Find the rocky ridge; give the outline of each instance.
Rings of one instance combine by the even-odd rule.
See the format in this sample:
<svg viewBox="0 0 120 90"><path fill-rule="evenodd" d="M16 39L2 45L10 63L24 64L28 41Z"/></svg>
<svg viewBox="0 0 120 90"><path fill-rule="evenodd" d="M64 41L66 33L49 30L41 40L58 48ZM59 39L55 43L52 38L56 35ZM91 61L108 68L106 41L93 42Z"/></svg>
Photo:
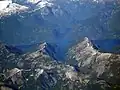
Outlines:
<svg viewBox="0 0 120 90"><path fill-rule="evenodd" d="M28 7L20 5L15 3L12 3L8 5L9 6L1 10L0 11L0 18L7 16L8 16L18 13L28 10Z"/></svg>
<svg viewBox="0 0 120 90"><path fill-rule="evenodd" d="M108 84L109 85L110 85L109 87L116 85L120 86L119 85L119 78L120 80L119 75L120 75L119 72L119 64L120 60L119 57L120 59L120 54L104 53L97 51L99 50L94 49L94 48L90 40L86 37L83 41L74 46L70 49L69 48L68 55L68 63L71 62L73 61L71 60L76 60L77 62L77 66L79 67L77 67L80 73L84 73L84 74L89 76L89 79L92 79L92 82L102 80ZM105 86L104 89L106 90ZM111 90L110 87L109 90ZM107 88L108 90L108 85ZM113 86L112 89L113 90ZM94 90L94 87L93 88Z"/></svg>
<svg viewBox="0 0 120 90"><path fill-rule="evenodd" d="M7 50L3 44L2 43L0 48L1 50L1 59L0 57L1 65L1 71L0 75L1 79L0 81L12 85L10 86L14 86L13 89L14 90L14 89L16 86L18 90L20 88L23 90L28 90L32 88L34 90L41 90L45 89L46 90L50 88L54 88L52 89L55 90L55 88L60 89L58 90L63 90L63 88L67 90L69 89L67 88L73 88L73 86L76 86L76 90L78 90L78 89L77 85L80 83L78 77L77 79L78 75L76 71L75 73L74 67L70 66L71 65L66 65L62 63L58 62L54 60L50 57L49 56L42 53L41 50L41 49L36 51L36 52L24 54L23 55L19 55L12 53L11 53ZM70 86L72 82L76 82L72 87ZM58 84L62 83L61 84L61 85Z"/></svg>
<svg viewBox="0 0 120 90"><path fill-rule="evenodd" d="M79 43L69 50L68 56L69 60L67 61L73 60L77 60L77 63L78 61L77 67L73 65L69 64L69 62L66 64L53 60L49 55L44 54L42 48L43 50L44 46L43 43L38 50L34 52L30 53L27 53L22 55L11 53L5 48L4 44L0 43L0 58L1 64L0 71L1 71L0 75L1 79L0 81L8 84L18 89L20 88L23 90L28 90L32 88L34 90L49 90L47 89L58 90L90 90L97 89L102 90L102 88L105 90L114 90L111 88L119 88L119 61L120 55L118 54L106 53L102 53L96 50L92 47L92 43L90 42L88 38L85 38L83 42ZM98 86L97 88L95 87Z"/></svg>

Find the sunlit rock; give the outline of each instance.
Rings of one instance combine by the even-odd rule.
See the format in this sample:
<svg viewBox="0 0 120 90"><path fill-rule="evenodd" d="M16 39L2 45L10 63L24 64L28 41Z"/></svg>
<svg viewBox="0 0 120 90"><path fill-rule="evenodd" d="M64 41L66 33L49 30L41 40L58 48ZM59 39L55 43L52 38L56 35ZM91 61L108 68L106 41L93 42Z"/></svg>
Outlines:
<svg viewBox="0 0 120 90"><path fill-rule="evenodd" d="M92 44L88 38L85 38L83 41L74 47L70 49L69 55L74 56L74 60L77 60L78 63L77 70L75 69L76 67L69 65L69 62L67 65L56 61L52 59L49 55L43 55L45 54L39 51L42 51L44 48L44 44L41 44L37 51L31 53L27 53L23 55L16 57L11 56L11 58L8 58L9 64L13 63L17 65L12 66L12 69L4 70L4 71L6 76L6 77L11 79L13 83L19 85L21 86L22 89L22 90L26 90L26 88L31 88L38 89L36 88L42 89L46 89L53 88L53 90L56 88L59 90L58 88L64 88L65 90L69 90L75 88L79 90L83 87L86 87L90 84L96 84L103 85L102 83L107 86L107 81L111 81L109 82L112 83L112 81L117 83L116 80L119 79L118 74L119 68L116 68L116 66L119 67L120 54L104 53L102 53L96 50L92 47ZM7 57L2 54L2 51L7 50L6 48L2 49L5 46L3 45L1 49L1 57ZM28 87L24 87L23 81L24 82L26 82L27 86ZM11 67L7 65L5 68L7 69L7 68ZM96 78L101 79L98 81L96 81ZM21 75L21 73L24 77L24 80ZM79 52L76 50L80 49L80 51ZM21 69L16 68L16 67L20 67ZM69 57L69 60L73 59ZM9 73L7 74L6 75L5 73ZM77 55L80 54L82 55ZM21 84L23 85L22 87Z"/></svg>
<svg viewBox="0 0 120 90"><path fill-rule="evenodd" d="M8 71L8 73L6 77L9 78L10 78L15 75L17 75L15 74L21 75L21 70L17 68L15 68L13 69Z"/></svg>
<svg viewBox="0 0 120 90"><path fill-rule="evenodd" d="M35 80L37 80L40 75L44 72L44 69L36 69L35 72L36 70Z"/></svg>
<svg viewBox="0 0 120 90"><path fill-rule="evenodd" d="M72 71L68 71L65 73L66 77L67 78L73 80L73 81L78 79L77 74L76 72Z"/></svg>
<svg viewBox="0 0 120 90"><path fill-rule="evenodd" d="M13 84L17 83L17 85L19 85L23 84L22 77L22 70L18 69L19 68L15 68L13 69L7 71L9 72L6 72L6 79L11 79Z"/></svg>
<svg viewBox="0 0 120 90"><path fill-rule="evenodd" d="M117 71L114 71L116 66L116 68L117 68L118 65L120 61L120 59L119 61L120 55L118 54L109 53L99 52L97 48L96 50L93 46L92 42L87 38L85 38L85 39L76 45L74 46L70 49L69 48L68 56L69 60L67 61L73 60L77 60L78 64L77 63L78 67L79 68L77 68L79 72L84 74L85 75L90 75L87 79L89 80L91 78L96 79L94 78L99 78L101 80L105 81L107 84L107 81L111 81L111 82L108 83L116 83L115 82L118 83L116 80L119 79L116 75L118 75L119 77L118 71L119 73L119 69L117 69L116 70ZM116 76L118 78L115 80ZM113 80L114 77L114 82L113 81L110 80ZM100 86L100 83L99 84Z"/></svg>

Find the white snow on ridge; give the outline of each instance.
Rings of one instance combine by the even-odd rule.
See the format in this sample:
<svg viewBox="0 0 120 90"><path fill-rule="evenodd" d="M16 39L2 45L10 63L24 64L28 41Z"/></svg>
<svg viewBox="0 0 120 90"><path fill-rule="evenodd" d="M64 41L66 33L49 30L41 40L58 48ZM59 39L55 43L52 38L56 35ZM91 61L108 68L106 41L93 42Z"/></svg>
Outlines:
<svg viewBox="0 0 120 90"><path fill-rule="evenodd" d="M46 2L48 1L45 1L38 3L38 5L41 9L42 8L46 6L52 7L51 6L54 4L50 3Z"/></svg>
<svg viewBox="0 0 120 90"><path fill-rule="evenodd" d="M28 7L20 5L15 3L12 3L8 5L10 6L1 10L0 11L0 17L10 15L18 12L25 11L29 8Z"/></svg>
<svg viewBox="0 0 120 90"><path fill-rule="evenodd" d="M55 5L51 2L52 0L49 1L45 0L27 0L27 3L30 3L34 5L39 6L39 8L42 8L47 6L52 7L52 5Z"/></svg>
<svg viewBox="0 0 120 90"><path fill-rule="evenodd" d="M6 0L4 1L0 1L0 10L4 9L5 8L10 4L13 2L11 0L7 1Z"/></svg>
<svg viewBox="0 0 120 90"><path fill-rule="evenodd" d="M28 7L33 9L33 11L40 10L42 15L45 16L52 12L54 15L59 17L59 15L60 17L62 13L70 12L74 12L72 13L73 15L75 11L76 12L79 12L80 10L76 8L75 10L71 10L74 8L73 6L79 7L81 5L78 5L78 4L90 2L93 3L102 3L110 1L114 1L112 0L12 0L15 1L17 3L21 2L19 3L21 4ZM88 11L91 9L87 10L82 10L85 12L84 15L85 13L88 17L87 12Z"/></svg>
<svg viewBox="0 0 120 90"><path fill-rule="evenodd" d="M26 1L34 4L42 0L28 0Z"/></svg>

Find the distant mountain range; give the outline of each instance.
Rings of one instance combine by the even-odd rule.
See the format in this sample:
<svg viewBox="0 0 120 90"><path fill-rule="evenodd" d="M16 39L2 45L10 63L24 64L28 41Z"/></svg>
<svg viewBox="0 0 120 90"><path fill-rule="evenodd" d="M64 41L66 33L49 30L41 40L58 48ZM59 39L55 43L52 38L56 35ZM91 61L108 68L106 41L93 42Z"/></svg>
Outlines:
<svg viewBox="0 0 120 90"><path fill-rule="evenodd" d="M46 43L46 42L42 44L38 43L38 44L27 45L11 46L5 45L6 49L7 49L12 53L20 54L24 54L28 52L30 53L31 52L35 52L37 49L38 51L50 56L52 59L53 57L53 60L61 61L65 61L67 52L67 50L64 50L54 43L55 44L51 43ZM87 39L81 42L80 44L82 48L79 48L78 52L75 52L79 54L79 51L80 53L82 49L83 51L83 48L88 46L91 47L97 51L101 52L102 53L108 53L119 54L120 52L120 40L118 39L119 40L115 39L111 39L97 40L89 40L87 37ZM89 48L88 49L89 51Z"/></svg>
<svg viewBox="0 0 120 90"><path fill-rule="evenodd" d="M34 0L36 1L30 0L13 0L13 2L29 8L24 10L28 12L16 13L0 19L0 25L1 23L0 30L0 40L7 44L9 46L18 46L18 48L23 48L23 46L26 48L25 46L33 46L37 43L42 43L46 42L49 44L53 43L53 44L57 45L57 48L56 53L61 56L59 57L63 57L67 51L71 46L75 44L82 38L86 36L90 39L97 40L103 39L107 36L109 29L108 23L109 19L112 15L112 13L114 9L116 3L112 3L117 1L107 1L98 0L100 1L90 0L65 0L67 1L61 0ZM19 7L17 6L12 8L14 8ZM12 4L10 6L12 7Z"/></svg>

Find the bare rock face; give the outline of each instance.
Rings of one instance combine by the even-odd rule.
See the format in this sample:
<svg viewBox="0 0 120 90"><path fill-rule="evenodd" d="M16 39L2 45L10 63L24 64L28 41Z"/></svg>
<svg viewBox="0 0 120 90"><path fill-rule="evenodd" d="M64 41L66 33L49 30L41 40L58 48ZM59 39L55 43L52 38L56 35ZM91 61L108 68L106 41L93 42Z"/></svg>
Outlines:
<svg viewBox="0 0 120 90"><path fill-rule="evenodd" d="M89 76L89 80L92 79L92 81L96 80L100 81L98 80L105 80L103 81L108 82L113 85L115 84L119 84L119 81L118 81L120 78L118 78L120 74L119 75L119 71L118 67L119 69L120 56L119 54L105 53L100 52L93 48L93 46L91 42L88 38L86 38L80 43L79 43L71 48L70 50L69 48L68 57L68 62L71 62L72 60L76 60L78 63L79 72Z"/></svg>
<svg viewBox="0 0 120 90"><path fill-rule="evenodd" d="M22 70L21 70L17 68L14 68L10 70L6 73L6 79L11 79L14 84L17 83L18 85L22 83L19 82L23 80L21 80L22 78Z"/></svg>
<svg viewBox="0 0 120 90"><path fill-rule="evenodd" d="M73 88L77 88L75 89L78 90L81 88L81 80L77 72L75 71L73 66L63 64L63 63L58 62L54 60L50 56L46 55L45 55L43 51L41 51L41 47L40 46L40 50L35 51L35 52L19 55L12 53L5 48L4 44L1 43L1 53L0 51L1 59L0 59L1 61L4 57L6 61L7 64L8 62L10 63L1 68L2 70L1 74L0 72L1 82L2 82L6 83L12 86L16 86L12 88L18 87L16 88L20 88L23 90L30 90L31 88L34 90L40 90L44 89L46 90L48 89L57 90L55 89L59 90L63 89L65 90L69 90L69 89L73 90ZM6 57L9 56L10 55L11 53L11 57ZM4 61L1 62L4 63ZM5 56L6 54L7 56ZM78 86L79 84L79 88Z"/></svg>
<svg viewBox="0 0 120 90"><path fill-rule="evenodd" d="M7 68L11 68L14 67L15 64L12 64L16 62L15 57L17 56L13 53L9 52L9 49L8 51L3 43L0 43L0 73L1 73L7 70ZM11 66L12 65L14 66ZM3 70L3 68L4 68L4 69Z"/></svg>

